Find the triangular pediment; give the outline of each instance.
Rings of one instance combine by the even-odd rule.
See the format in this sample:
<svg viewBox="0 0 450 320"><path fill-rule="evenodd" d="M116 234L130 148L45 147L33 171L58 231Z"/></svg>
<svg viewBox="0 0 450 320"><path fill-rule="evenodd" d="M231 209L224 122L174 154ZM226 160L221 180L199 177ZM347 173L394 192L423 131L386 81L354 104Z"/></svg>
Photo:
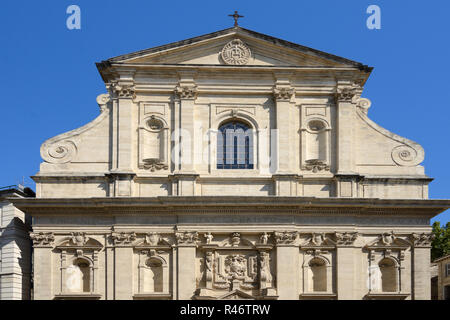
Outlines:
<svg viewBox="0 0 450 320"><path fill-rule="evenodd" d="M147 64L157 64L204 65L234 65L257 66L302 66L325 67L349 67L368 68L360 63L283 40L238 27L234 27L205 35L169 44L132 53L109 59L108 63ZM246 48L241 54L249 56L239 63L225 59L222 53L225 47L234 41L238 41Z"/></svg>
<svg viewBox="0 0 450 320"><path fill-rule="evenodd" d="M236 289L223 295L219 297L218 296L218 300L256 300L256 298L255 297L244 292L238 289Z"/></svg>
<svg viewBox="0 0 450 320"><path fill-rule="evenodd" d="M374 249L379 248L381 249L386 248L407 248L411 246L411 245L408 241L401 238L397 236L393 233L389 233L385 233L381 235L376 239L367 244L366 247L370 249Z"/></svg>

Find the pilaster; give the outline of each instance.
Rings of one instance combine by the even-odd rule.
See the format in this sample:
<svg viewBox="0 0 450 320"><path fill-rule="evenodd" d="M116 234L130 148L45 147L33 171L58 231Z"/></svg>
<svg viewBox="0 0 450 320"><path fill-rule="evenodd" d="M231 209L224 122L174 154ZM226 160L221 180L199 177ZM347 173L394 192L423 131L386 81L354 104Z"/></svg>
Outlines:
<svg viewBox="0 0 450 320"><path fill-rule="evenodd" d="M427 233L417 234L415 233L411 235L411 241L413 245L412 260L413 260L412 277L412 295L414 300L430 300L431 298L430 264L431 258L431 243L434 237L434 234Z"/></svg>
<svg viewBox="0 0 450 320"><path fill-rule="evenodd" d="M295 155L293 146L294 142L292 122L292 118L294 113L293 108L295 105L295 90L291 86L289 79L289 74L276 74L276 78L275 86L273 90L274 102L275 100L276 126L278 138L278 145L276 158L277 160L277 173L281 174L286 173L293 173ZM274 155L271 155L273 160Z"/></svg>
<svg viewBox="0 0 450 320"><path fill-rule="evenodd" d="M178 140L175 142L179 144L180 149L176 156L179 157L178 161L178 170L182 173L193 173L195 169L194 161L195 139L194 132L195 112L194 107L198 92L196 84L194 80L195 74L194 72L179 72L179 84L175 89L176 105L175 112L180 112L175 118L178 122L179 126L175 127L179 134L176 134Z"/></svg>
<svg viewBox="0 0 450 320"><path fill-rule="evenodd" d="M131 171L135 167L134 160L135 159L134 154L136 150L133 149L135 137L134 126L134 110L136 106L133 101L135 97L135 92L133 76L134 76L134 71L130 71L120 75L120 79L109 84L110 95L111 95L113 102L112 123L113 147L113 160L111 169L114 171Z"/></svg>
<svg viewBox="0 0 450 320"><path fill-rule="evenodd" d="M356 103L354 103L355 98L360 93L361 89L357 86L353 85L350 83L339 83L337 87L336 97L337 119L337 153L336 157L337 169L337 174L350 174L355 172L355 134L356 112Z"/></svg>
<svg viewBox="0 0 450 320"><path fill-rule="evenodd" d="M276 281L277 292L280 300L299 300L299 255L298 236L298 232L275 232L274 235L276 243L276 275L277 283Z"/></svg>
<svg viewBox="0 0 450 320"><path fill-rule="evenodd" d="M359 299L354 294L356 289L355 250L354 243L357 238L358 234L354 232L350 233L342 233L336 232L335 236L336 238L336 249L337 261L336 265L337 273L336 271L337 281L337 294L338 300L350 300Z"/></svg>
<svg viewBox="0 0 450 320"><path fill-rule="evenodd" d="M177 290L177 300L190 300L194 295L197 288L196 283L195 265L196 263L196 251L198 239L198 235L197 232L177 232L176 235L178 249L177 258L177 273L178 277L177 282L178 283Z"/></svg>

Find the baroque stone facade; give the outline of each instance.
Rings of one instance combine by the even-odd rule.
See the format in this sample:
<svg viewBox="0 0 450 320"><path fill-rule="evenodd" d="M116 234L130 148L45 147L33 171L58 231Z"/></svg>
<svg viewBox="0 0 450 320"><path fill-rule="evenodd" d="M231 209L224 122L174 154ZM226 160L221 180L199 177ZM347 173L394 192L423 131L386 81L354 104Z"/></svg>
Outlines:
<svg viewBox="0 0 450 320"><path fill-rule="evenodd" d="M41 147L42 164L36 177L37 199L18 199L15 204L33 216L35 299L401 299L429 299L430 219L450 206L448 200L428 200L428 185L431 180L420 165L424 158L424 149L416 143L387 131L367 118L371 102L361 96L372 67L235 26L218 32L113 58L96 64L109 92L97 98L101 115L85 126L47 140Z"/></svg>

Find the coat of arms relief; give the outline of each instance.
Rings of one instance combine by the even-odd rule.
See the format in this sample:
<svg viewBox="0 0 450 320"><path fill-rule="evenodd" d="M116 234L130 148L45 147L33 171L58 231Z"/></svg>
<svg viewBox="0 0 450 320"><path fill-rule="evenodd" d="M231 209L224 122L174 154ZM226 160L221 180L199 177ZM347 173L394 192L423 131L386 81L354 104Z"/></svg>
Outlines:
<svg viewBox="0 0 450 320"><path fill-rule="evenodd" d="M202 267L203 279L199 296L212 296L226 292L235 291L245 292L252 296L259 296L263 295L263 291L269 288L274 288L274 278L273 273L274 269L271 265L270 253L272 246L267 244L266 238L268 235L258 238L253 241L242 238L239 233L233 233L226 240L219 243L211 243L208 239L207 235L204 236L207 241L202 247L204 254Z"/></svg>

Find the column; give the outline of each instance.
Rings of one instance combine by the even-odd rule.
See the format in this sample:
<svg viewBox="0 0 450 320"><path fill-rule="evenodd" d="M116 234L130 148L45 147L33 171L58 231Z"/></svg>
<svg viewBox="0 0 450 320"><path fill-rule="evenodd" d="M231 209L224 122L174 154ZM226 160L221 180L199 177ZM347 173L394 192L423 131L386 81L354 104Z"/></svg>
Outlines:
<svg viewBox="0 0 450 320"><path fill-rule="evenodd" d="M197 288L196 283L195 263L196 255L196 250L198 238L197 232L177 232L176 235L178 247L177 258L177 296L177 300L190 300L194 295Z"/></svg>
<svg viewBox="0 0 450 320"><path fill-rule="evenodd" d="M296 232L275 232L274 235L276 243L276 284L279 300L299 300L299 268L300 270L299 261L299 247L297 243L298 233Z"/></svg>

